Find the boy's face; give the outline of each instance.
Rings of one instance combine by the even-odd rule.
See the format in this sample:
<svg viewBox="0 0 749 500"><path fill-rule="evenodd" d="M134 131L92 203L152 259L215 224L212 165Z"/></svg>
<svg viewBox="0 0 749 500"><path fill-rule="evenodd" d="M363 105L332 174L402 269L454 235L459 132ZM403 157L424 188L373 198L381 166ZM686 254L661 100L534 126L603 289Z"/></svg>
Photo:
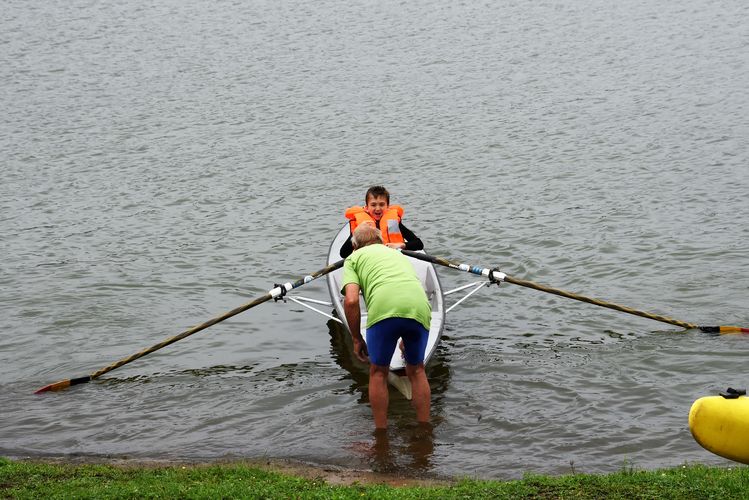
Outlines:
<svg viewBox="0 0 749 500"><path fill-rule="evenodd" d="M376 222L379 222L383 214L388 208L389 205L385 196L375 196L368 198L367 203L365 210Z"/></svg>

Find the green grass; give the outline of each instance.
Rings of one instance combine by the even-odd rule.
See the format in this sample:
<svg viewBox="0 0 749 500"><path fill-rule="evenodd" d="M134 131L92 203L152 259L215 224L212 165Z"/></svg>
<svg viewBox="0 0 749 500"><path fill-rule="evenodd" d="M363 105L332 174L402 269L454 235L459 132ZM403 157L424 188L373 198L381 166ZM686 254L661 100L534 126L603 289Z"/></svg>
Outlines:
<svg viewBox="0 0 749 500"><path fill-rule="evenodd" d="M629 470L607 475L576 474L557 477L530 475L519 481L489 481L461 480L446 485L393 487L381 484L355 484L348 486L331 485L320 479L306 479L267 470L241 463L184 466L180 465L159 466L67 465L9 460L0 458L0 498L179 498L309 498L374 499L395 498L400 499L461 498L558 498L591 499L610 498L633 499L749 499L749 468L742 466L727 468L715 468L693 465L658 471L637 471Z"/></svg>

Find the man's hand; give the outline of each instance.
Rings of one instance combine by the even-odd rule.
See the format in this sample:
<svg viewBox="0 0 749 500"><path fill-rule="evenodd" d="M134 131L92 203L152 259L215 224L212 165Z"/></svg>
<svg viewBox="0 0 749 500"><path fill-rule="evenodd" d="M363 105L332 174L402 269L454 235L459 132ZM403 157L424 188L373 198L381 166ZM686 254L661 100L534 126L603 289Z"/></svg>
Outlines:
<svg viewBox="0 0 749 500"><path fill-rule="evenodd" d="M404 243L388 243L385 245L391 248L398 249L406 248Z"/></svg>
<svg viewBox="0 0 749 500"><path fill-rule="evenodd" d="M369 363L368 352L366 344L362 339L353 338L353 351L355 355L361 362L365 363Z"/></svg>

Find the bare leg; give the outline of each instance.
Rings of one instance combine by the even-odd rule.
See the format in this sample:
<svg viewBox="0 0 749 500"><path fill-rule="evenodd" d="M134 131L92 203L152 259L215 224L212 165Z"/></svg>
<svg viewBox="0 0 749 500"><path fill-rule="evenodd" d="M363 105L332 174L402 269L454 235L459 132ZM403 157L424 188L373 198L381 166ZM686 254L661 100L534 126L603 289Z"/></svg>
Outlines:
<svg viewBox="0 0 749 500"><path fill-rule="evenodd" d="M430 410L431 390L425 372L423 363L416 365L406 364L406 373L411 383L412 389L412 404L415 408L417 421L426 423L430 421Z"/></svg>
<svg viewBox="0 0 749 500"><path fill-rule="evenodd" d="M387 416L389 401L389 396L387 384L387 377L390 366L383 366L372 364L370 366L369 395L370 402L376 429L387 429Z"/></svg>

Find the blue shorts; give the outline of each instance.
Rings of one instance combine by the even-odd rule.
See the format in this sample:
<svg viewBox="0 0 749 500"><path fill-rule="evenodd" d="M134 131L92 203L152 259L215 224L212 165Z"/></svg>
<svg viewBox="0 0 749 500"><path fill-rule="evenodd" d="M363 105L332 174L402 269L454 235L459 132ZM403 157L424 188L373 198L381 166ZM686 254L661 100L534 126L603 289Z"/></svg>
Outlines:
<svg viewBox="0 0 749 500"><path fill-rule="evenodd" d="M379 321L366 330L366 342L371 364L382 366L389 366L399 338L403 338L406 364L417 365L423 363L429 334L427 329L415 319L394 317Z"/></svg>

